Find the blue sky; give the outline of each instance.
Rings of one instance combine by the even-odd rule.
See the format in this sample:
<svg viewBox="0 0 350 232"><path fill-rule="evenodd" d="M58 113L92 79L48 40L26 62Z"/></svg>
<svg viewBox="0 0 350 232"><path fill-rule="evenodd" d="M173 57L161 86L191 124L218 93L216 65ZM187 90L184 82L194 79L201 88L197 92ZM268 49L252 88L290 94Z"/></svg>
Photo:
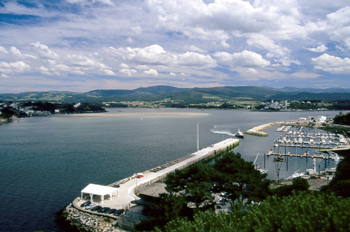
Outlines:
<svg viewBox="0 0 350 232"><path fill-rule="evenodd" d="M29 91L47 91L51 90L83 92L96 89L130 89L158 85L169 85L179 87L239 86L243 85L281 87L285 86L322 88L339 87L350 88L350 2L342 0L180 0L173 1L152 0L13 0L0 1L0 93L13 93Z"/></svg>

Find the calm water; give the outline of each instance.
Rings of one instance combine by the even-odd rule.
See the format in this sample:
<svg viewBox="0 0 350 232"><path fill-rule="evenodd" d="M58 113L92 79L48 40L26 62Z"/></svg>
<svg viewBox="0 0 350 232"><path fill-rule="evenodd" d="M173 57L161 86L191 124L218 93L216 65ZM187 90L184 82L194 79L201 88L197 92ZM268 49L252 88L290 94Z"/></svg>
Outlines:
<svg viewBox="0 0 350 232"><path fill-rule="evenodd" d="M56 116L27 118L11 123L0 126L0 207L0 231L62 231L54 222L56 212L63 208L75 198L88 183L103 184L109 184L138 172L146 170L196 151L197 143L197 123L199 123L200 147L202 148L230 137L231 133L236 133L239 127L243 132L257 125L271 122L285 120L293 120L303 117L319 115L333 117L340 112L311 112L275 113L240 111L210 110L205 111L168 109L164 110L138 109L121 109L125 112L166 112L179 111L208 113L208 116L196 116L188 117L184 116L120 117L60 117ZM257 163L263 167L263 154L272 148L273 140L277 138L279 134L275 127L264 130L271 136L265 137L258 137L246 135L240 142L240 146L234 150L241 153L246 160L253 161L258 153L261 154ZM298 159L290 159L289 167L281 167L280 178L286 178L298 170L305 171L305 168L312 168L312 162ZM269 171L269 178L276 179L276 168L271 158L266 160L266 167ZM117 112L117 109L112 109L111 112Z"/></svg>

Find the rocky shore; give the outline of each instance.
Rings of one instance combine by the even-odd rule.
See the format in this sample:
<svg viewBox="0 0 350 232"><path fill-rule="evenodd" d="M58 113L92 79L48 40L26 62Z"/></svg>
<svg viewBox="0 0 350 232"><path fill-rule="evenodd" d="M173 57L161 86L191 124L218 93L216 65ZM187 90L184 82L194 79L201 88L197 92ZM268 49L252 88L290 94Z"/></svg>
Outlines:
<svg viewBox="0 0 350 232"><path fill-rule="evenodd" d="M68 226L72 227L72 229L76 229L78 231L82 231L105 232L125 232L126 230L119 228L117 219L115 219L98 215L88 213L81 211L77 209L70 204L64 209L63 209L59 216L64 221L60 224L69 224Z"/></svg>

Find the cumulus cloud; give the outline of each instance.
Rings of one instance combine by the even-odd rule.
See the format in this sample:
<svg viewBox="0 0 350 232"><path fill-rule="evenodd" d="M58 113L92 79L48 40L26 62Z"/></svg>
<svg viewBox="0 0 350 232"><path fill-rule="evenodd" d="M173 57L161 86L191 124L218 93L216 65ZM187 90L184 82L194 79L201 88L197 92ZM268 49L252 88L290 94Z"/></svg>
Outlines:
<svg viewBox="0 0 350 232"><path fill-rule="evenodd" d="M128 69L129 67L130 66L124 63L121 63L119 66L122 68Z"/></svg>
<svg viewBox="0 0 350 232"><path fill-rule="evenodd" d="M20 73L26 71L28 71L30 68L30 66L24 62L22 61L18 61L16 62L10 62L12 63L4 62L0 62L0 72L3 73L7 74Z"/></svg>
<svg viewBox="0 0 350 232"><path fill-rule="evenodd" d="M333 13L327 15L328 30L332 38L333 39L337 41L341 41L345 43L349 49L350 47L350 17L349 19L350 11L350 6L347 6L340 9Z"/></svg>
<svg viewBox="0 0 350 232"><path fill-rule="evenodd" d="M38 55L42 58L50 59L54 60L59 58L58 54L53 51L46 45L39 43L41 42L35 42L37 43L32 43L31 45L38 49Z"/></svg>
<svg viewBox="0 0 350 232"><path fill-rule="evenodd" d="M260 1L255 1L253 5L249 1L235 0L216 0L209 5L200 0L186 1L178 1L174 3L170 1L150 0L148 2L152 9L156 11L159 19L159 23L169 28L177 31L180 30L189 35L195 37L204 38L206 33L210 31L221 32L225 32L224 36L228 36L228 33L233 33L237 35L256 33L267 33L272 37L286 39L304 37L306 33L302 25L302 17L299 11L298 1L294 0L280 1L276 0ZM219 34L213 34L211 39L226 40L216 36Z"/></svg>
<svg viewBox="0 0 350 232"><path fill-rule="evenodd" d="M115 76L115 74L112 70L106 69L105 68L104 72L106 75L111 76Z"/></svg>
<svg viewBox="0 0 350 232"><path fill-rule="evenodd" d="M108 57L112 60L121 60L126 61L122 64L129 66L127 67L121 67L123 68L134 67L138 69L149 69L149 66L176 67L178 66L185 67L187 66L199 68L208 68L216 66L216 62L210 55L206 55L196 52L188 52L182 53L170 52L166 51L163 47L157 44L154 44L143 48L137 47L133 48L131 47L111 48L113 47L103 49L103 55Z"/></svg>
<svg viewBox="0 0 350 232"><path fill-rule="evenodd" d="M319 69L327 72L336 73L349 74L350 72L350 58L347 57L343 58L338 57L330 55L326 53L316 58L311 59L315 66L314 67L315 69Z"/></svg>
<svg viewBox="0 0 350 232"><path fill-rule="evenodd" d="M185 66L200 66L204 68L205 67L212 67L216 66L216 62L215 61L211 56L207 55L200 54L195 52L187 52L183 54L179 54L177 57L177 64Z"/></svg>
<svg viewBox="0 0 350 232"><path fill-rule="evenodd" d="M144 73L148 75L151 75L158 76L158 74L157 70L153 69L150 69L143 72Z"/></svg>
<svg viewBox="0 0 350 232"><path fill-rule="evenodd" d="M229 82L229 77L239 80L275 80L273 84L295 78L303 78L311 83L319 74L312 73L321 70L330 73L348 73L348 51L350 47L350 5L345 1L310 0L306 1L292 0L214 0L168 1L156 0L134 1L94 0L51 1L50 8L39 1L32 1L31 6L20 1L5 1L0 7L0 13L10 15L8 23L0 24L0 73L2 77L16 74L19 79L26 74L31 77L38 75L44 77L51 75L70 77L66 79L71 81L75 78L87 79L100 78L117 80L128 76L131 84L140 85L140 77L149 86L156 76L158 81L162 78L178 76L174 78L164 79L162 83L175 83L184 86L186 82L226 85L237 81ZM313 54L305 50L317 53L329 53L312 59ZM187 77L181 81L182 75Z"/></svg>
<svg viewBox="0 0 350 232"><path fill-rule="evenodd" d="M221 64L232 66L249 67L262 67L269 66L270 62L269 61L264 59L260 54L250 51L244 50L243 52L230 54L226 52L218 52L214 54L214 58L215 56Z"/></svg>
<svg viewBox="0 0 350 232"><path fill-rule="evenodd" d="M134 69L122 69L118 71L120 72L118 73L124 74L122 75L132 76L132 75L137 73L138 72Z"/></svg>
<svg viewBox="0 0 350 232"><path fill-rule="evenodd" d="M326 51L327 50L329 49L323 44L321 45L320 45L315 48L305 48L308 50L312 52L314 52L321 53Z"/></svg>
<svg viewBox="0 0 350 232"><path fill-rule="evenodd" d="M0 46L0 53L8 54L8 51L2 46Z"/></svg>

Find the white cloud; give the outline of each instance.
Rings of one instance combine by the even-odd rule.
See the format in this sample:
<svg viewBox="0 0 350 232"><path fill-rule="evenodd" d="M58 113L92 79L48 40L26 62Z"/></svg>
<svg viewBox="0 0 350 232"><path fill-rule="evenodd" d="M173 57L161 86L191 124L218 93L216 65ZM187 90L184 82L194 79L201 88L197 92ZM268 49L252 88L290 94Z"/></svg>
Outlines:
<svg viewBox="0 0 350 232"><path fill-rule="evenodd" d="M0 7L0 13L10 14L25 15L33 15L42 16L47 15L47 12L42 4L38 4L37 7L25 7L24 5L16 3L18 2L16 1L9 1L5 3L4 3L3 7Z"/></svg>
<svg viewBox="0 0 350 232"><path fill-rule="evenodd" d="M49 8L40 1L32 1L30 6L16 0L3 2L0 7L0 13L12 15L19 20L0 25L0 49L1 75L16 76L20 81L26 73L27 78L32 78L38 74L43 79L49 75L56 75L55 79L60 79L72 82L75 78L88 80L103 78L116 80L120 77L126 86L125 76L134 76L138 78L129 78L131 86L152 85L156 73L158 82L184 86L188 83L200 86L209 85L215 83L219 85L242 84L239 80L273 80L273 85L295 84L287 81L297 78L303 78L310 83L318 77L317 71L321 70L331 73L348 73L348 53L350 46L350 5L345 1L310 0L306 1L294 0L213 0L169 1L155 0L133 1L97 0L81 0L53 1ZM305 51L328 53L313 59L311 53ZM180 75L187 76L181 81ZM175 75L179 78L166 78ZM229 77L233 78L230 83Z"/></svg>
<svg viewBox="0 0 350 232"><path fill-rule="evenodd" d="M68 0L66 1L72 4L78 4L87 5L91 5L95 3L99 3L107 5L112 6L114 5L112 1L110 0L92 0L94 1L86 0Z"/></svg>
<svg viewBox="0 0 350 232"><path fill-rule="evenodd" d="M350 47L350 16L349 18L350 12L350 6L347 6L340 9L333 13L327 15L327 20L328 26L327 30L329 30L329 34L331 35L332 39L338 41L342 41L346 44L349 49Z"/></svg>
<svg viewBox="0 0 350 232"><path fill-rule="evenodd" d="M277 0L255 1L253 5L247 1L237 0L216 0L210 4L205 4L202 0L182 1L176 1L176 3L171 1L149 0L148 3L152 9L156 11L161 25L176 31L181 31L190 36L196 38L211 38L206 34L212 31L211 39L222 41L227 41L223 37L228 37L228 33L233 33L237 35L256 33L265 33L274 38L287 39L304 37L306 33L302 25L302 16L299 11L299 6L297 0L289 0L281 2Z"/></svg>
<svg viewBox="0 0 350 232"><path fill-rule="evenodd" d="M279 64L275 64L275 66L279 66L280 64L284 66L289 66L293 63L300 65L300 61L297 60L292 58L290 54L291 53L290 49L287 48L275 43L275 41L263 35L259 34L252 34L247 40L247 44L254 46L261 49L265 49L269 51L266 56L266 57L275 60L273 61Z"/></svg>
<svg viewBox="0 0 350 232"><path fill-rule="evenodd" d="M214 57L216 57L219 61L221 63L225 65L233 66L248 67L262 67L269 66L270 62L269 61L264 59L260 54L250 51L244 50L243 52L230 54L226 52L219 52L215 53Z"/></svg>
<svg viewBox="0 0 350 232"><path fill-rule="evenodd" d="M121 63L119 66L122 68L126 69L130 68L129 65L125 64L126 63Z"/></svg>
<svg viewBox="0 0 350 232"><path fill-rule="evenodd" d="M19 61L15 62L9 62L11 63L5 62L0 62L0 71L1 73L10 74L17 73L21 73L30 69L30 66L24 62L22 61Z"/></svg>
<svg viewBox="0 0 350 232"><path fill-rule="evenodd" d="M291 75L297 78L306 79L314 79L320 77L320 75L318 74L307 72L298 72L291 74Z"/></svg>
<svg viewBox="0 0 350 232"><path fill-rule="evenodd" d="M120 73L128 76L132 76L132 75L137 73L137 71L133 69L122 69L118 71L120 72Z"/></svg>
<svg viewBox="0 0 350 232"><path fill-rule="evenodd" d="M8 54L7 50L2 46L0 46L0 52L6 54Z"/></svg>
<svg viewBox="0 0 350 232"><path fill-rule="evenodd" d="M19 49L15 48L17 47L12 46L10 49L10 51L11 53L19 58L23 58L23 56Z"/></svg>
<svg viewBox="0 0 350 232"><path fill-rule="evenodd" d="M39 50L37 50L39 56L42 58L50 59L54 60L59 58L58 54L53 51L46 45L39 43L41 42L38 42L30 44Z"/></svg>
<svg viewBox="0 0 350 232"><path fill-rule="evenodd" d="M150 68L146 65L137 65L136 68L138 69L145 70Z"/></svg>
<svg viewBox="0 0 350 232"><path fill-rule="evenodd" d="M192 45L189 47L190 50L194 52L205 53L206 51L202 49L197 47L198 46Z"/></svg>
<svg viewBox="0 0 350 232"><path fill-rule="evenodd" d="M316 58L311 59L315 66L316 67L313 68L322 70L327 72L334 73L349 74L350 72L350 58L346 57L344 59L339 57L329 55L329 54L326 53Z"/></svg>
<svg viewBox="0 0 350 232"><path fill-rule="evenodd" d="M178 64L182 66L196 66L204 68L205 67L207 68L216 66L216 62L211 56L207 55L200 54L195 52L187 52L183 54L179 54L177 57L177 64Z"/></svg>
<svg viewBox="0 0 350 232"><path fill-rule="evenodd" d="M151 69L147 70L142 73L148 74L146 75L151 75L158 76L158 74L157 70Z"/></svg>
<svg viewBox="0 0 350 232"><path fill-rule="evenodd" d="M323 44L321 45L320 45L315 48L305 48L308 50L312 52L316 52L319 53L324 52L329 49Z"/></svg>
<svg viewBox="0 0 350 232"><path fill-rule="evenodd" d="M111 70L107 69L103 71L105 72L104 73L109 76L115 76L115 73Z"/></svg>

